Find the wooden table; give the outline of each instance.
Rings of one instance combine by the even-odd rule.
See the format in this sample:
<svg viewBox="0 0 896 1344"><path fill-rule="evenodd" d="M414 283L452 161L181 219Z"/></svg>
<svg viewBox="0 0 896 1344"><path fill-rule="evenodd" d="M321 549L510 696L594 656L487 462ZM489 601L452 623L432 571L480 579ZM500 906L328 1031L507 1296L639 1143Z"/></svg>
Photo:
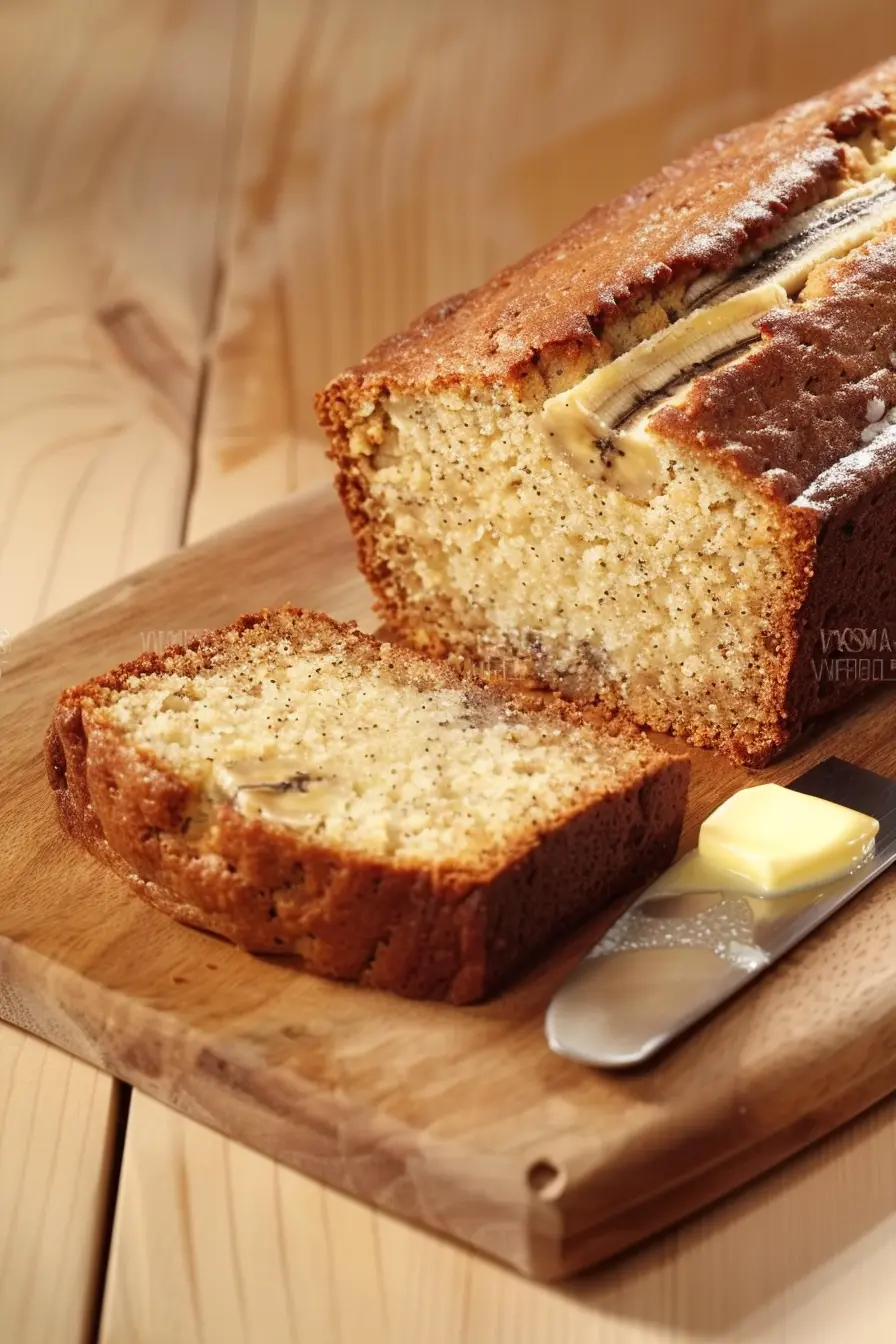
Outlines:
<svg viewBox="0 0 896 1344"><path fill-rule="evenodd" d="M291 492L323 486L329 476L308 401L325 377L431 300L469 284L696 138L831 81L896 46L896 16L883 0L855 0L846 19L800 0L760 8L719 0L569 7L498 0L256 0L4 0L0 13L0 630L0 693L4 640L105 583ZM647 1247L562 1289L542 1287L336 1194L190 1122L26 1034L0 1025L0 1341L59 1344L98 1338L105 1344L439 1342L762 1340L891 1342L896 1335L896 1103L890 1101L783 1169Z"/></svg>

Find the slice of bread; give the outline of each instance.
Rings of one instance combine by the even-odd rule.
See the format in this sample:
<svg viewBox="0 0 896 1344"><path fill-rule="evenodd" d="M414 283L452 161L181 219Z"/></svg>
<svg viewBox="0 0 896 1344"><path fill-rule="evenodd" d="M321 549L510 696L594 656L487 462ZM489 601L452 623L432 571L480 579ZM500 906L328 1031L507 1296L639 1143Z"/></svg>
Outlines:
<svg viewBox="0 0 896 1344"><path fill-rule="evenodd" d="M252 615L189 646L143 657L61 694L47 740L48 771L65 827L131 883L141 897L180 921L220 934L252 952L296 954L311 971L420 997L467 1003L491 992L564 930L668 864L676 849L687 789L688 762L662 754L629 730L600 730L567 706L528 710L508 694L315 613L288 607Z"/></svg>

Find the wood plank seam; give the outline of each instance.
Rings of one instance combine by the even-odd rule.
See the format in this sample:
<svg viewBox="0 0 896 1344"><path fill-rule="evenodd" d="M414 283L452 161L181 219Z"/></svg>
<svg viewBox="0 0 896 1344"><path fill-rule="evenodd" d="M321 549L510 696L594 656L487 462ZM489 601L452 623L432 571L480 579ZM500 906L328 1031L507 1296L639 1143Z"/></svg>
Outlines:
<svg viewBox="0 0 896 1344"><path fill-rule="evenodd" d="M179 534L181 546L186 543L191 505L196 483L199 449L207 406L216 335L219 328L227 279L227 269L223 247L226 231L226 222L233 207L244 111L248 95L251 36L255 18L255 2L238 8L240 17L232 53L229 100L225 123L222 169L215 234L215 259L202 335L202 355L195 385L189 432L189 471L184 494ZM118 1083L116 1137L107 1187L108 1209L101 1244L101 1258L89 1336L92 1341L99 1340L109 1269L109 1261L124 1160L132 1089L130 1085ZM241 63L238 52L246 52Z"/></svg>
<svg viewBox="0 0 896 1344"><path fill-rule="evenodd" d="M94 1344L99 1338L101 1319L109 1270L109 1256L117 1210L132 1092L132 1086L118 1082L113 1103L115 1110L115 1135L106 1182L106 1214L97 1252L97 1272L92 1309L87 1337Z"/></svg>
<svg viewBox="0 0 896 1344"><path fill-rule="evenodd" d="M187 512L180 485L188 475L187 448L203 415L202 357L215 324L221 278L210 261L220 255L233 178L231 162L242 125L247 53L244 30L255 9L229 0L230 19L216 0L153 0L139 15L109 0L69 7L36 0L31 23L21 14L2 16L3 91L3 147L22 152L0 184L0 265L4 318L0 331L5 468L0 474L0 594L19 614L0 609L0 672L14 633L154 556L154 546L182 544ZM29 1077L16 1073L17 1033L3 1026L0 1049L9 1059L16 1087L0 1088L0 1134L8 1146L18 1123L25 1160L0 1163L0 1239L15 1256L0 1264L0 1339L95 1340L102 1306L131 1089L96 1072L52 1049L28 1043ZM47 1145L47 1101L60 1107L59 1146ZM191 319L188 278L200 284L209 277ZM201 111L195 91L207 74L214 90ZM142 206L155 199L162 207L141 233ZM170 517L165 537L150 523L155 514ZM192 147L184 130L195 124L203 137ZM150 488L163 471L175 488ZM102 524L86 523L92 501ZM194 205L199 246L191 250ZM35 527L24 522L36 504ZM203 183L211 212L203 215ZM85 1116L85 1095L97 1103Z"/></svg>
<svg viewBox="0 0 896 1344"><path fill-rule="evenodd" d="M203 351L197 378L189 438L189 472L184 493L180 526L180 546L185 545L188 535L191 507L196 487L198 473L200 445L208 403L208 396L214 359L210 349L219 322L227 271L226 265L220 255L216 260L211 287L209 306L203 336Z"/></svg>
<svg viewBox="0 0 896 1344"><path fill-rule="evenodd" d="M180 545L188 541L192 507L198 478L200 451L219 336L226 297L229 272L227 260L230 250L230 235L235 223L239 174L249 95L254 33L257 21L257 2L252 0L247 5L238 0L238 17L230 71L230 93L225 121L222 169L215 234L215 261L202 339L202 355L197 381L189 443L190 462L180 529Z"/></svg>

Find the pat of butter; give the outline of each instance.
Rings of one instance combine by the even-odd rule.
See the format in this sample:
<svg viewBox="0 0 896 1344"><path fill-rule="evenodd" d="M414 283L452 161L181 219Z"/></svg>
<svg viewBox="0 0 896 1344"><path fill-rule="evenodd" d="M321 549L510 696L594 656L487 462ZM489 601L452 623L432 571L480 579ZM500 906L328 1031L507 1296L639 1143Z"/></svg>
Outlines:
<svg viewBox="0 0 896 1344"><path fill-rule="evenodd" d="M702 823L697 850L703 860L752 881L764 894L772 895L832 880L848 872L872 852L879 825L876 819L838 804L774 784L764 784L739 791L730 797Z"/></svg>

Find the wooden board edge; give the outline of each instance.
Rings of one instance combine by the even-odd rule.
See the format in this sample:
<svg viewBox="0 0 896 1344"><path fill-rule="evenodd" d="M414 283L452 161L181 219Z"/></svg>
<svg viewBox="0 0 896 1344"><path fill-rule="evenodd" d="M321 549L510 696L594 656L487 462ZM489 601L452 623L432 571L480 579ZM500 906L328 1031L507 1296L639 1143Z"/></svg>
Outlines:
<svg viewBox="0 0 896 1344"><path fill-rule="evenodd" d="M729 1151L684 1181L667 1184L648 1199L603 1218L600 1179L568 1182L545 1163L527 1164L510 1157L498 1171L494 1157L431 1140L424 1153L428 1188L422 1199L413 1179L414 1159L420 1148L419 1136L376 1114L362 1115L346 1104L341 1124L333 1121L334 1097L324 1109L307 1095L303 1114L298 1109L294 1078L273 1074L264 1099L247 1086L255 1068L225 1041L208 1043L178 1026L175 1048L183 1053L181 1068L163 1067L142 1026L154 1009L109 990L102 1022L116 1049L103 1051L98 1044L100 1022L91 1020L91 984L74 971L5 938L0 938L0 970L6 989L4 1016L13 1023L102 1069L175 1110L310 1177L421 1228L471 1248L538 1282L558 1282L599 1265L681 1222L775 1168L896 1091L896 1054L884 1051L881 1067L857 1079L815 1115L795 1114L784 1128L735 1152ZM41 962L44 997L34 995L35 960ZM156 1034L172 1039L162 1019ZM352 1147L345 1145L345 1129L351 1130ZM674 1163L674 1144L666 1156ZM29 975L19 973L29 960Z"/></svg>
<svg viewBox="0 0 896 1344"><path fill-rule="evenodd" d="M788 1127L741 1151L722 1156L719 1161L680 1183L674 1184L611 1219L551 1238L543 1245L536 1241L530 1250L536 1269L531 1276L546 1282L560 1282L604 1264L619 1255L677 1227L716 1204L744 1190L752 1182L763 1178L886 1100L896 1089L896 1058L891 1059L874 1074L863 1079L839 1097L823 1119L796 1117Z"/></svg>
<svg viewBox="0 0 896 1344"><path fill-rule="evenodd" d="M41 1021L47 1006L37 1002L12 1021L133 1084L170 1106L317 1179L437 1233L448 1235L536 1279L555 1280L568 1276L660 1230L780 1162L867 1107L896 1085L886 1069L875 1064L871 1051L896 1056L896 1020L883 999L862 1005L859 1024L866 1057L848 1085L827 1098L827 1118L817 1121L802 1113L786 1116L777 1133L786 1137L779 1150L762 1140L729 1144L711 1169L694 1165L693 1144L705 1140L707 1120L679 1139L678 1156L685 1154L690 1177L675 1184L675 1146L670 1142L656 1196L634 1208L623 1207L618 1196L622 1163L607 1177L605 1148L603 1172L573 1171L561 1192L527 1184L528 1169L520 1157L496 1171L494 1155L450 1148L374 1115L344 1108L353 1141L365 1126L377 1138L359 1158L362 1144L336 1146L330 1134L326 1152L313 1122L316 1100L291 1076L290 1114L261 1105L245 1086L239 1094L241 1124L228 1124L227 1109L233 1100L233 1071L242 1067L225 1046L195 1032L182 1047L222 1071L220 1096L197 1095L165 1085L146 1027L155 1014L154 1030L164 1046L176 1034L165 1012L105 989L105 1000L116 1027L128 1026L113 1056L98 1055L99 1021L74 1012L95 986L76 972L24 946L0 939L0 968L17 961L20 975L9 974L21 991L33 979L51 1010L52 1022ZM326 487L311 500L291 500L228 531L229 544L239 545L244 531L252 541L249 564L268 552L266 527L291 528L293 519L307 525L307 513L344 523ZM218 550L218 538L167 559L116 587L139 602L143 592L152 592L158 569L188 579L208 548ZM60 637L85 623L101 630L108 604L102 593L46 623ZM336 1174L326 1166L335 1153L343 1161L365 1161L398 1186L398 1193ZM408 1173L415 1148L421 1161L425 1160L437 1186L436 1200L401 1198L413 1181ZM778 1058L764 1097L769 1102L781 1077L795 1063L804 1097L812 1097L812 1064L797 1052L792 1059ZM320 1152L295 1153L300 1119ZM867 701L849 716L873 714L875 708ZM765 983L750 990L751 1002L768 991ZM314 542L306 553L313 559L327 548ZM653 1145L665 1138L654 1129L648 1137ZM879 1046L883 1035L892 1040L892 1051ZM293 559L303 555L300 531ZM737 1039L729 1055L737 1063ZM83 1021L92 1022L93 1031L83 1032ZM851 908L841 918L856 918Z"/></svg>
<svg viewBox="0 0 896 1344"><path fill-rule="evenodd" d="M93 983L71 969L0 934L0 975L5 991L2 1006L4 1019L106 1072L185 1115L312 1178L430 1232L465 1245L533 1279L556 1278L563 1233L561 1216L540 1198L528 1179L530 1165L514 1153L502 1159L430 1137L421 1148L421 1135L374 1111L365 1113L331 1093L320 1106L311 1091L303 1095L288 1071L267 1068L263 1095L248 1085L259 1078L255 1059L238 1043L209 1040L178 1023L168 1031L165 1014L109 989L97 1009ZM417 1164L426 1179L426 1190L414 1180ZM162 1039L171 1049L167 1055L153 1042ZM145 1029L147 1020L156 1017L152 1037Z"/></svg>

